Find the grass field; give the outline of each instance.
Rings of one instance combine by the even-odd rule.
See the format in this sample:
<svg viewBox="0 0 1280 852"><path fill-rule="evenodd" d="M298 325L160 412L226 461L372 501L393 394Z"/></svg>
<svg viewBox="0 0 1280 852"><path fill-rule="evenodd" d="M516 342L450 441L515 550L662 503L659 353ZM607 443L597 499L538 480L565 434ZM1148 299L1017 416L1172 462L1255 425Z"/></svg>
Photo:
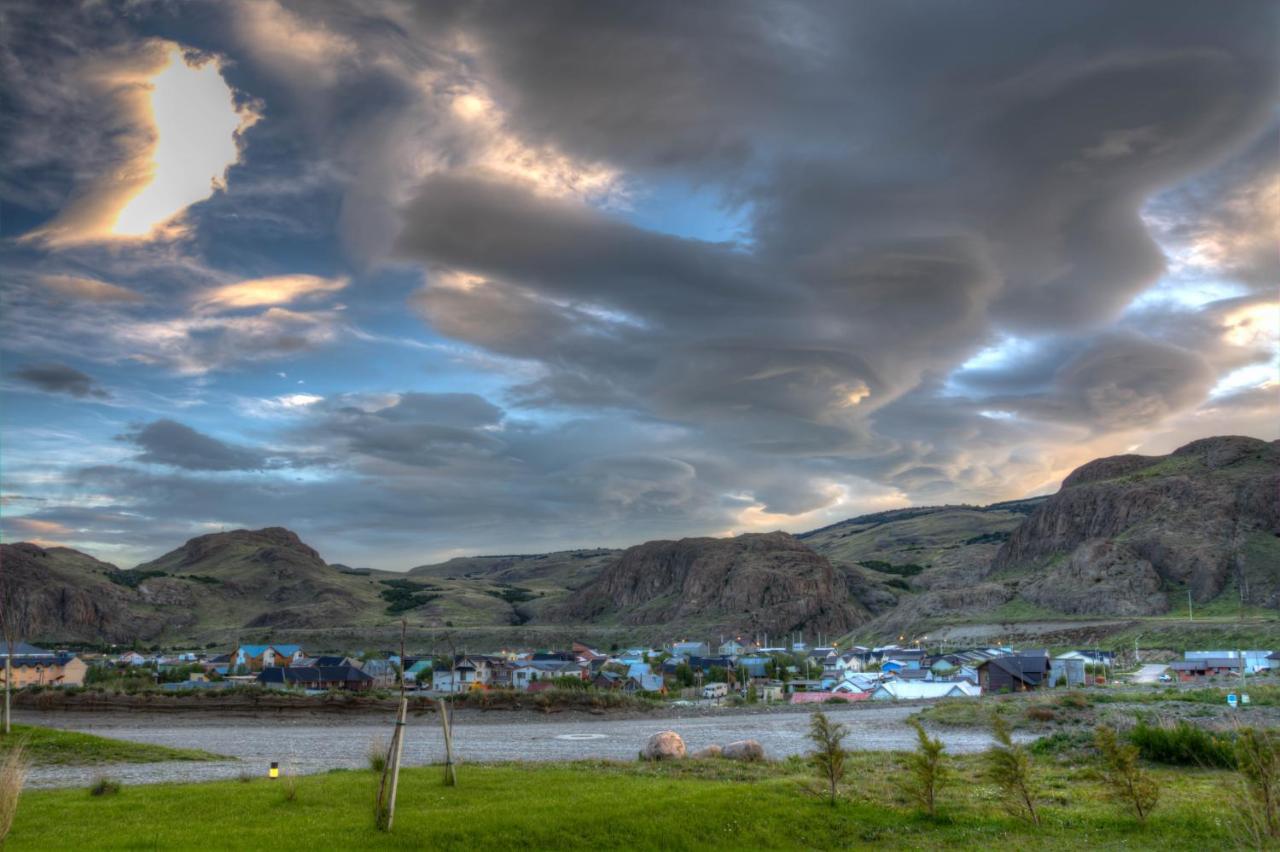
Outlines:
<svg viewBox="0 0 1280 852"><path fill-rule="evenodd" d="M15 743L24 742L29 757L36 765L85 765L115 763L142 763L164 761L198 761L223 759L216 755L196 749L179 749L156 745L104 738L89 734L32 726L14 724L9 735L0 737L0 755Z"/></svg>
<svg viewBox="0 0 1280 852"><path fill-rule="evenodd" d="M1005 849L1219 849L1236 844L1229 796L1236 777L1225 771L1155 769L1164 789L1161 805L1145 827L1106 801L1090 767L1045 760L1036 765L1044 796L1043 827L1038 831L1002 813L994 789L979 780L977 757L955 758L956 779L940 795L939 816L931 819L917 812L896 788L899 755L854 753L843 799L833 808L814 793L811 772L802 759L755 765L715 760L657 764L588 763L464 766L456 789L443 787L439 766L404 770L393 833L372 832L372 803L377 776L370 771L341 771L296 779L296 798L287 799L282 782L268 779L126 788L114 795L94 797L83 789L27 792L22 798L6 851L61 849L509 849L776 849L780 848Z"/></svg>

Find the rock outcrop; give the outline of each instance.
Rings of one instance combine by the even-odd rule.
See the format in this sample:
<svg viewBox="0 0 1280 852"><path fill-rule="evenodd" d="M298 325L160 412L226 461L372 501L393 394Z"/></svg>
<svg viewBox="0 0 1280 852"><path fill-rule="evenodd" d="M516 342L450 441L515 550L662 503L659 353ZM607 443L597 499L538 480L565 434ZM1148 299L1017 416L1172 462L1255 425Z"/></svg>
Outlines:
<svg viewBox="0 0 1280 852"><path fill-rule="evenodd" d="M1034 604L1072 614L1123 616L1153 615L1165 613L1169 608L1168 595L1163 592L1161 578L1149 561L1141 558L1129 545L1105 539L1091 539L1078 546L1065 563L1050 569L1042 576L1019 588L1019 595Z"/></svg>
<svg viewBox="0 0 1280 852"><path fill-rule="evenodd" d="M702 628L770 632L778 635L800 629L839 633L864 620L848 599L848 593L830 562L787 533L747 534L728 539L702 538L650 542L627 549L565 607L561 614L576 621L616 615L627 625L696 624Z"/></svg>
<svg viewBox="0 0 1280 852"><path fill-rule="evenodd" d="M0 546L0 578L6 606L17 624L19 634L25 638L50 637L76 641L130 642L134 639L151 639L168 627L190 618L189 613L165 614L148 610L136 590L118 582L124 574L115 566L69 548L56 547L44 548L28 542Z"/></svg>
<svg viewBox="0 0 1280 852"><path fill-rule="evenodd" d="M992 564L991 578L1028 573L1041 575L1022 590L1023 597L1058 611L1106 614L1140 614L1165 611L1157 599L1160 590L1189 588L1197 601L1208 602L1231 588L1244 604L1280 608L1280 450L1280 443L1238 436L1197 440L1164 457L1122 456L1097 460L1079 468L1064 480L1061 490L1037 508L1001 547Z"/></svg>

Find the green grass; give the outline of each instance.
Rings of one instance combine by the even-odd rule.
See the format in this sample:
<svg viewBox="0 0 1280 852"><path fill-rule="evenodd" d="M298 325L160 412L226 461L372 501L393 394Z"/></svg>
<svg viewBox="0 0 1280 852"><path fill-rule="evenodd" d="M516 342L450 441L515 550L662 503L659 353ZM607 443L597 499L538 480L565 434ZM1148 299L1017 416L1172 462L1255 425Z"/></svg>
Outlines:
<svg viewBox="0 0 1280 852"><path fill-rule="evenodd" d="M1165 850L1223 848L1231 845L1230 812L1217 806L1232 775L1223 771L1153 768L1164 789L1161 805L1144 828L1108 802L1089 768L1041 761L1037 768L1045 793L1044 826L1039 832L1002 814L973 757L953 760L958 779L940 792L938 818L928 819L911 807L895 784L900 756L854 753L844 797L833 809L814 793L812 773L799 758L756 766L717 760L659 764L605 763L472 765L461 768L458 788L442 787L440 767L412 768L402 772L393 833L372 831L372 804L377 776L369 771L342 771L298 778L296 800L287 801L280 783L263 779L183 785L131 786L110 797L91 797L85 789L28 792L22 799L6 851L52 849L420 849L714 849L851 848L1084 849L1159 848Z"/></svg>
<svg viewBox="0 0 1280 852"><path fill-rule="evenodd" d="M32 726L14 724L9 736L0 736L0 754L7 750L13 743L25 742L29 757L36 765L88 765L112 763L141 763L165 761L199 761L224 759L217 755L195 749L180 749L157 745L111 739L83 733Z"/></svg>

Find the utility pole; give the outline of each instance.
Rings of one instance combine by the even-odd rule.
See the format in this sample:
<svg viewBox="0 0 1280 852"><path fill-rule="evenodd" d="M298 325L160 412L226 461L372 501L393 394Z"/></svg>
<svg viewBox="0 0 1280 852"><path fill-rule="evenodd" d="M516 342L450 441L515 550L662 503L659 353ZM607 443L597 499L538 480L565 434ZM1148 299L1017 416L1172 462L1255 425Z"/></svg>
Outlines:
<svg viewBox="0 0 1280 852"><path fill-rule="evenodd" d="M1193 615L1192 596L1192 592L1190 588L1187 589L1188 607L1188 615L1189 621L1194 621Z"/></svg>

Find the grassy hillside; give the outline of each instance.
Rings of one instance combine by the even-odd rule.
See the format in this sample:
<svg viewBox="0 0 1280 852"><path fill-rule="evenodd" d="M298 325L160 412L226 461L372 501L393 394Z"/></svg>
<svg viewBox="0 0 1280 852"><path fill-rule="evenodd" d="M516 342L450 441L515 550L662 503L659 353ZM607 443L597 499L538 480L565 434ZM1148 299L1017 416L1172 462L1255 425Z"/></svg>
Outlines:
<svg viewBox="0 0 1280 852"><path fill-rule="evenodd" d="M296 797L286 796L287 782L255 778L250 781L126 788L114 796L94 797L81 790L27 792L22 798L6 850L163 848L309 850L317 847L351 849L491 849L519 846L536 849L780 849L803 848L976 849L1001 848L1063 850L1129 848L1192 850L1234 847L1237 838L1233 811L1223 804L1234 783L1231 773L1212 770L1152 770L1164 789L1160 806L1144 827L1107 800L1090 766L1043 763L1038 770L1045 792L1042 828L1036 829L1003 813L972 756L953 761L958 779L941 791L938 817L926 818L910 805L896 786L897 760L888 754L850 754L849 784L835 808L814 793L813 771L800 759L754 765L715 760L657 764L572 763L560 765L518 764L462 767L459 787L443 788L440 767L413 768L402 772L394 830L388 835L371 830L376 774L352 770L296 779Z"/></svg>

